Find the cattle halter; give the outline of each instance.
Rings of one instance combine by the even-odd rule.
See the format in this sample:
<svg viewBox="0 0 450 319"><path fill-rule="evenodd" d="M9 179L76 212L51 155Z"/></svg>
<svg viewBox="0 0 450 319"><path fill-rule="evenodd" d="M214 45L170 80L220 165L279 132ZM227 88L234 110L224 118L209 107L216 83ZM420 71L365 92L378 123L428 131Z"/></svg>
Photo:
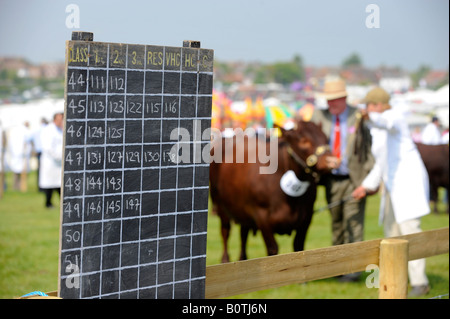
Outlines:
<svg viewBox="0 0 450 319"><path fill-rule="evenodd" d="M318 173L314 171L313 172L312 167L316 165L318 160L318 156L322 156L325 152L329 151L329 145L321 145L317 147L315 152L307 157L306 162L296 154L293 150L289 144L287 147L287 151L290 156L300 165L304 168L305 173L310 174L317 180L319 179Z"/></svg>

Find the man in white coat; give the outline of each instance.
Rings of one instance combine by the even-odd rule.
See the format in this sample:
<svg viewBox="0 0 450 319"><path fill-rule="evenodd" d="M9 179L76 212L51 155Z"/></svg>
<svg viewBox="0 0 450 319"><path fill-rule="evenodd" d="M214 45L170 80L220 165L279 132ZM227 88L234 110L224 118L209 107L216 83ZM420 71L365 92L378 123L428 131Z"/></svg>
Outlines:
<svg viewBox="0 0 450 319"><path fill-rule="evenodd" d="M441 144L441 140L440 125L439 117L433 116L431 122L426 125L421 134L421 141L423 144L434 145Z"/></svg>
<svg viewBox="0 0 450 319"><path fill-rule="evenodd" d="M51 200L53 191L60 193L61 185L62 155L63 157L63 113L58 113L54 115L53 122L44 128L41 133L42 150L40 163L39 186L44 192L46 197L46 201L45 205L48 209L53 207Z"/></svg>
<svg viewBox="0 0 450 319"><path fill-rule="evenodd" d="M373 146L372 150L376 159L375 166L359 187L353 192L353 196L358 199L376 191L382 182L384 183L384 191L380 205L380 218L383 222L385 237L391 237L421 232L420 223L420 218L430 213L429 202L429 185L428 174L418 151L411 137L402 107L392 109L389 104L390 97L388 93L380 88L375 88L368 93L365 99L367 110L363 110L363 116L368 120L368 124L372 129ZM430 289L428 279L425 272L425 259L409 261L408 273L411 287L410 296L418 296L426 294Z"/></svg>

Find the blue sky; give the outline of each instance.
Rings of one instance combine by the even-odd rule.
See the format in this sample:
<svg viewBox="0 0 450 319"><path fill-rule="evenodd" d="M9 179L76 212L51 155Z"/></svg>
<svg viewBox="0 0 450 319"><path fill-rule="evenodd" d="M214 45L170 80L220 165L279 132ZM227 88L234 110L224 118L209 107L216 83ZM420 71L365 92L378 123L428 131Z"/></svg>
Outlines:
<svg viewBox="0 0 450 319"><path fill-rule="evenodd" d="M425 64L437 69L449 69L449 0L443 0L294 0L217 0L150 0L146 1L130 0L122 1L90 0L0 0L0 56L22 56L33 62L64 60L65 41L70 39L71 31L93 31L95 41L181 46L183 40L200 40L203 48L215 49L215 58L224 61L236 60L270 62L288 60L298 53L306 65L323 66L340 65L344 59L353 53L358 53L366 66L375 67L380 65L399 66L411 70L417 69L420 65ZM69 29L66 25L66 6L73 3L80 9L80 29ZM370 13L365 12L368 4L375 4L379 7L380 28L367 28L365 22Z"/></svg>

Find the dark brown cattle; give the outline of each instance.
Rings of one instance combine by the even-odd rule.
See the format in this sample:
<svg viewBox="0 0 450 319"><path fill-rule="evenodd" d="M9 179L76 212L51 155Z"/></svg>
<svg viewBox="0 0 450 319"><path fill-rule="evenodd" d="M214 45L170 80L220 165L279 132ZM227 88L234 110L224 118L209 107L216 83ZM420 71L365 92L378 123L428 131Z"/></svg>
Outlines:
<svg viewBox="0 0 450 319"><path fill-rule="evenodd" d="M446 188L448 195L449 187L449 144L431 145L416 143L418 149L428 173L430 185L430 200L435 203L434 206L434 211L437 212L438 188L442 187ZM449 209L449 200L447 195L447 213Z"/></svg>
<svg viewBox="0 0 450 319"><path fill-rule="evenodd" d="M282 129L282 137L278 139L277 151L270 155L270 160L277 162L276 170L271 174L260 174L260 167L268 167L257 158L255 163L249 163L248 156L262 147L269 150L269 142L261 140L253 145L250 137L245 139L244 146L240 151L236 145L235 138L227 147L222 139L222 160L229 151L233 150L233 162L229 163L213 161L210 167L210 184L211 196L215 210L221 219L221 230L223 241L223 253L222 262L229 262L227 243L230 230L230 221L232 220L241 225L241 249L240 260L246 259L246 242L249 231L261 230L266 246L268 255L278 254L278 246L274 238L274 233L283 234L289 234L295 229L294 247L295 251L303 250L305 237L313 214L313 208L316 197L316 185L318 178L318 173L325 172L338 165L336 158L331 156L326 136L321 132L321 127L311 122L299 122L296 129L287 131ZM310 182L309 186L304 194L298 197L287 196L280 187L280 179L287 170L293 170L299 180ZM235 163L239 152L245 152L245 163ZM214 140L211 152L212 156L215 151Z"/></svg>

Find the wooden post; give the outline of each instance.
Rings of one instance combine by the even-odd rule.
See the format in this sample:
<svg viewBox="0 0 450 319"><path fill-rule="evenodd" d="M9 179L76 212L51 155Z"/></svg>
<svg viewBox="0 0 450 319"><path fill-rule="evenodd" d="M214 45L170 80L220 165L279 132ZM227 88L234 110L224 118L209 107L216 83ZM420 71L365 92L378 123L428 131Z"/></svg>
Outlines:
<svg viewBox="0 0 450 319"><path fill-rule="evenodd" d="M75 41L93 41L93 34L92 32L76 31L72 31L72 40Z"/></svg>
<svg viewBox="0 0 450 319"><path fill-rule="evenodd" d="M383 239L380 244L380 252L379 263L380 271L379 284L380 282L379 295L379 299L406 299L407 295L408 279L408 241L401 239Z"/></svg>

